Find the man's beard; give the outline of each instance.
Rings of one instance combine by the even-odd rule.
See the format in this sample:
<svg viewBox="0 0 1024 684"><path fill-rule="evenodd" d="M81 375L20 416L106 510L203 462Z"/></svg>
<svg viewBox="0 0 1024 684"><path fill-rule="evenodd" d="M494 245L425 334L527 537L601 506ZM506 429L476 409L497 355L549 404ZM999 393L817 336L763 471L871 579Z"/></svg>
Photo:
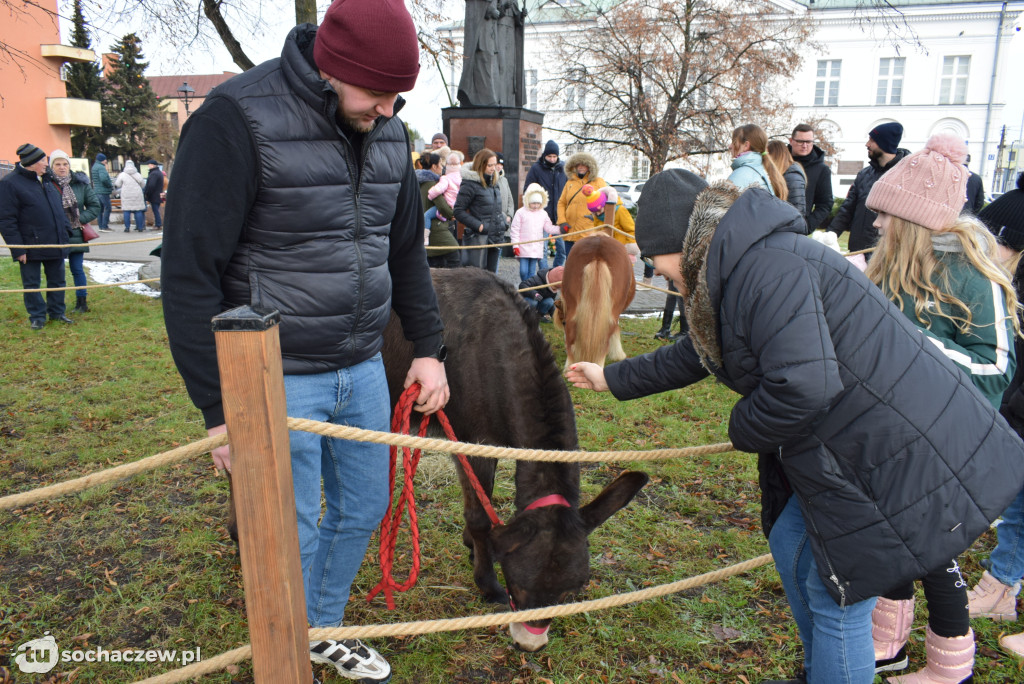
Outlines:
<svg viewBox="0 0 1024 684"><path fill-rule="evenodd" d="M338 115L346 126L357 133L364 134L371 132L375 127L377 119L372 120L369 124L363 123L363 117L347 117L342 114L344 111L344 99L342 94L338 91Z"/></svg>
<svg viewBox="0 0 1024 684"><path fill-rule="evenodd" d="M362 134L369 133L375 128L376 120L372 121L368 124L363 124L361 118L356 119L346 118L346 124L355 131Z"/></svg>
<svg viewBox="0 0 1024 684"><path fill-rule="evenodd" d="M876 161L880 161L882 157L886 154L882 149L879 148L868 151L869 159Z"/></svg>

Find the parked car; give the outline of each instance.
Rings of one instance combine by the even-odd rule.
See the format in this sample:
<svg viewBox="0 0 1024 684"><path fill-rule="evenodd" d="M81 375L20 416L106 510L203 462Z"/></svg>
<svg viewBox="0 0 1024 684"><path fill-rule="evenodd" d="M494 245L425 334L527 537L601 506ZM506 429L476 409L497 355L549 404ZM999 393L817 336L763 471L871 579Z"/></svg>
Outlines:
<svg viewBox="0 0 1024 684"><path fill-rule="evenodd" d="M639 200L641 193L646 181L616 181L608 184L616 189L626 205L628 209Z"/></svg>

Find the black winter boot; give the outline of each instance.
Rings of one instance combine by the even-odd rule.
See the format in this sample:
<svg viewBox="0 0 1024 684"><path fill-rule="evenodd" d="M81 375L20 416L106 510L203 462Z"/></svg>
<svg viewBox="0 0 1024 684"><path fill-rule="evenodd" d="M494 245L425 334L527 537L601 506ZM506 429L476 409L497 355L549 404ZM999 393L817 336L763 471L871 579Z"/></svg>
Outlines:
<svg viewBox="0 0 1024 684"><path fill-rule="evenodd" d="M72 312L75 313L84 313L89 311L87 304L87 298L83 296L78 296L76 305Z"/></svg>

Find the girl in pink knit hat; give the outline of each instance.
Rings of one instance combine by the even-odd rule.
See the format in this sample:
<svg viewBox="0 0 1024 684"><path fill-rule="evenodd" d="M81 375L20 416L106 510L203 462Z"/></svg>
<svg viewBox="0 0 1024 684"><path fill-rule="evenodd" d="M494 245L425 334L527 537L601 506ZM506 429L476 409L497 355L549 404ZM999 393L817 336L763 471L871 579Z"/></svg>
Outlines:
<svg viewBox="0 0 1024 684"><path fill-rule="evenodd" d="M933 135L923 151L907 156L876 182L867 199L867 208L878 213L874 225L881 237L865 272L943 354L959 367L996 409L1015 371L1014 336L1020 333L1016 315L1017 298L1008 273L997 262L997 246L991 233L974 217L960 214L966 199L968 173L963 165L967 151L963 142L950 134ZM967 590L955 558L945 567L935 568L921 578L928 604L929 618L925 642L927 665L916 673L887 679L904 684L959 684L972 679L975 645L969 621ZM907 668L906 643L913 620L914 589L912 583L879 598L872 617L877 673Z"/></svg>

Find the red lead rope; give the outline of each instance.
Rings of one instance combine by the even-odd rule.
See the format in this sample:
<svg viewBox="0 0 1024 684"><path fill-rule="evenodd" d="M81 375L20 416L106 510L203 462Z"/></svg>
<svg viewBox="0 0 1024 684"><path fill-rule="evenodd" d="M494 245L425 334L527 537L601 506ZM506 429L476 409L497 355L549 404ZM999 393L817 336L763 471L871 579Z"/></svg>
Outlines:
<svg viewBox="0 0 1024 684"><path fill-rule="evenodd" d="M391 501L381 524L379 557L382 579L366 598L368 602L383 590L389 610L396 608L392 593L406 591L416 584L420 567L420 547L414 488L414 478L421 456L421 450L402 447L404 477L402 490L395 505L394 497L397 469L397 446L391 445L390 451L389 489ZM413 556L409 578L399 585L392 576L395 549L403 511L408 506ZM412 408L420 390L420 384L412 384L401 396L394 410L392 422L392 433L405 435L409 433ZM493 525L501 525L489 499L464 454L456 454L471 484ZM448 419L443 411L438 411L436 415L448 440L457 441ZM423 415L417 436L425 437L430 420L430 415Z"/></svg>

